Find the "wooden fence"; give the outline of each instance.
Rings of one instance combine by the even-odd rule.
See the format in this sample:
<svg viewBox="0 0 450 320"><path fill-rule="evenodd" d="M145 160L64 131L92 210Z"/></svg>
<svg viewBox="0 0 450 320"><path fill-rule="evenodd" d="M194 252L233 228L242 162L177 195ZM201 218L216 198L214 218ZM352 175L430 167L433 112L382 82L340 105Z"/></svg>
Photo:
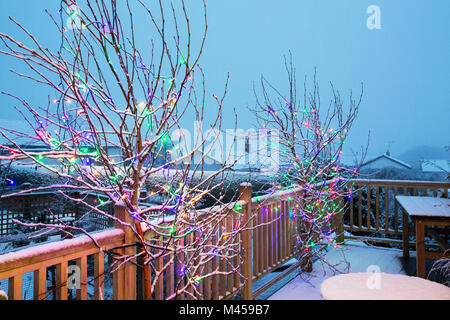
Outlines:
<svg viewBox="0 0 450 320"><path fill-rule="evenodd" d="M346 235L345 239L359 240L377 243L392 244L402 246L402 226L407 223L412 223L406 214L399 208L395 199L395 195L427 196L442 197L448 198L450 186L449 182L416 181L402 180L371 180L355 179L353 187L354 193L352 198L347 201L349 205L344 217L344 230L348 231L351 235ZM408 228L412 232L409 236L414 236L414 228ZM415 241L410 241L409 246L415 246ZM426 245L430 247L438 247L433 245Z"/></svg>
<svg viewBox="0 0 450 320"><path fill-rule="evenodd" d="M239 202L223 206L211 210L225 210L229 212L218 227L216 237L222 238L225 233L230 231L236 220L247 226L235 240L240 254L233 257L232 266L218 256L214 258L207 264L205 272L216 270L227 272L238 265L243 278L236 273L214 275L201 281L197 289L201 294L195 297L175 292L177 282L180 276L177 271L177 266L174 262L164 270L164 275L156 285L153 299L165 299L175 294L176 299L229 299L240 293L242 299L253 299L299 266L302 262L297 262L274 279L253 291L253 283L276 269L291 259L295 257L294 222L290 218L291 203L289 197L300 190L295 189L268 196L251 198L252 190L251 185L244 184L240 186L241 198ZM87 256L94 256L94 299L101 299L104 295L105 261L103 252L110 250L115 254L132 254L136 251L134 235L129 228L116 223L116 228L91 235L99 244L100 248L87 236L37 246L6 254L0 256L0 280L8 279L9 286L8 293L10 299L22 299L22 278L25 273L34 272L34 299L45 299L50 295L46 282L47 268L56 266L56 299L67 299L68 295L67 277L69 265L76 264L81 270L81 288L77 290L77 299L87 300ZM136 266L132 263L126 263L113 274L113 299L136 299L139 288ZM132 222L124 207L116 206L115 215L123 221ZM193 233L182 240L187 242L197 235ZM162 266L165 261L155 260L156 268Z"/></svg>
<svg viewBox="0 0 450 320"><path fill-rule="evenodd" d="M48 224L53 224L58 223L57 219L68 217L78 219L89 211L89 208L79 203L74 203L65 198L63 195L56 194L53 192L32 192L34 193L24 194L2 199L0 201L0 237L8 235L13 231L15 224L12 219L25 220L36 223L40 222ZM92 222L93 227L97 230L106 229L112 227L111 221L107 218L95 212L91 212L88 217ZM99 198L104 200L104 196L92 194L88 194L84 200L91 205L95 205ZM79 193L73 192L68 195L76 198L80 197ZM112 213L112 206L108 204L106 210ZM37 214L41 211L42 215ZM50 214L50 209L53 214Z"/></svg>
<svg viewBox="0 0 450 320"><path fill-rule="evenodd" d="M207 209L207 215L217 211L225 212L226 218L221 221L214 233L214 237L208 240L214 242L218 239L223 239L226 234L230 232L237 221L246 228L234 240L240 254L233 258L232 264L227 263L226 259L215 257L206 265L204 273L209 273L216 269L222 272L228 272L240 265L240 272L246 279L241 278L238 273L218 274L207 278L200 282L197 288L198 294L195 298L218 300L230 299L240 293L242 299L249 300L255 298L298 267L302 262L295 263L279 275L256 290L253 290L253 283L270 273L294 257L298 253L294 248L294 223L290 218L290 211L292 203L287 199L301 189L294 189L268 196L251 198L252 188L250 184L242 184L240 188L241 197L239 202ZM175 294L176 283L180 280L177 270L180 266L175 263L164 270L164 275L156 286L154 299L167 299ZM176 294L176 299L192 299L193 290L188 290L187 294L180 293ZM182 239L182 243L186 244L193 241L198 235L194 232ZM161 259L156 261L156 268L159 269L166 262ZM189 257L178 256L179 260L189 259ZM171 259L171 256L164 259Z"/></svg>
<svg viewBox="0 0 450 320"><path fill-rule="evenodd" d="M207 264L205 272L217 270L226 272L238 266L244 278L239 277L238 273L217 274L200 282L197 288L199 294L195 296L175 292L177 283L180 279L176 263L170 264L156 285L153 299L166 299L171 296L180 299L229 299L240 293L242 299L254 299L282 278L300 266L304 261L298 261L267 283L255 290L253 284L296 256L295 235L295 220L290 219L290 211L294 202L289 200L301 189L293 189L266 196L251 198L251 185L244 184L240 186L241 197L239 202L210 209L228 213L217 229L216 237L223 238L237 220L248 227L235 239L240 254L234 258L231 265L218 256L213 259ZM81 287L77 289L76 299L87 300L87 261L93 257L94 263L93 285L94 289L93 298L98 299L104 298L105 262L105 252L130 255L136 252L134 235L129 228L116 224L115 228L91 235L100 248L87 236L37 246L6 254L0 256L0 280L8 279L8 293L10 299L22 299L22 278L25 273L33 272L34 299L46 299L51 293L46 281L47 268L56 267L56 284L53 294L56 299L68 299L68 266L75 264L81 269ZM344 214L336 216L333 222L334 228L342 242L344 229L350 233L345 238L401 245L401 229L405 219L394 200L395 195L402 194L440 196L448 197L450 183L437 182L375 180L354 180L354 197L347 199L348 209ZM134 263L127 263L113 273L113 299L137 299L139 291L139 273ZM116 206L114 215L123 221L132 222L124 207ZM186 242L193 241L196 234L192 233L182 240ZM161 267L167 260L155 260L156 268ZM373 236L382 234L381 238Z"/></svg>
<svg viewBox="0 0 450 320"><path fill-rule="evenodd" d="M54 294L57 300L66 300L68 296L68 267L70 263L75 263L80 269L81 286L77 291L77 298L81 300L87 300L87 260L89 256L94 256L94 297L99 300L104 294L104 251L124 245L125 233L122 229L114 229L95 234L90 238L86 236L24 249L17 252L0 255L0 280L8 278L8 295L10 300L21 300L23 296L22 289L22 282L24 273L34 272L33 283L34 299L42 300L47 298L49 294ZM53 293L48 291L47 284L47 269L56 266L56 285ZM121 270L113 275L115 287L119 287L124 281L124 270ZM121 290L114 290L114 298L124 298ZM98 243L103 251L95 245L92 239Z"/></svg>

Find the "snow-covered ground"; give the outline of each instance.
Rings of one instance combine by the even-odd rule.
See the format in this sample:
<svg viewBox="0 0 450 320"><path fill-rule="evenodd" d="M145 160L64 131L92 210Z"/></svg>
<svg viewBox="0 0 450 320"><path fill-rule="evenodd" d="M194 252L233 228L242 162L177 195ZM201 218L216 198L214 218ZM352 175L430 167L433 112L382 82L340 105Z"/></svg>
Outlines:
<svg viewBox="0 0 450 320"><path fill-rule="evenodd" d="M345 258L350 264L349 272L366 272L376 268L381 272L395 274L406 274L406 273L399 259L402 255L402 251L397 249L368 246L361 242L349 241L343 247ZM321 300L320 286L324 280L337 274L326 265L316 261L314 265L314 271L308 274L303 273L295 277L285 285L271 295L267 300ZM337 250L330 250L325 257L330 264L336 264L343 261L342 255ZM415 252L410 252L411 257L415 256Z"/></svg>

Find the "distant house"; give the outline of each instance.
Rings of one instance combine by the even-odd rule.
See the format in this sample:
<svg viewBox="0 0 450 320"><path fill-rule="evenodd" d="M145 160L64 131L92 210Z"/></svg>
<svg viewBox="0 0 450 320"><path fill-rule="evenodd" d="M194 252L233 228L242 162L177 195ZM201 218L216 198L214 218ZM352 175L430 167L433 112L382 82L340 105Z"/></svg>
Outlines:
<svg viewBox="0 0 450 320"><path fill-rule="evenodd" d="M20 145L21 150L22 149L26 152L45 152L52 151L50 147L46 145L28 144L24 144ZM1 148L0 151L0 155L6 155L10 153L10 149L11 150L17 149L15 145L9 144L11 145L5 145L6 148Z"/></svg>
<svg viewBox="0 0 450 320"><path fill-rule="evenodd" d="M361 165L360 170L377 170L385 168L409 169L412 169L411 165L408 164L402 161L395 158L391 157L389 151L387 153L367 161Z"/></svg>
<svg viewBox="0 0 450 320"><path fill-rule="evenodd" d="M450 171L449 161L447 160L425 160L421 162L421 164L422 172L427 173L449 173Z"/></svg>
<svg viewBox="0 0 450 320"><path fill-rule="evenodd" d="M185 158L183 162L185 166L189 165L191 170L199 165L198 170L214 171L219 170L224 166L223 162L215 156L211 155L211 152L204 154L201 150L197 150L189 157Z"/></svg>

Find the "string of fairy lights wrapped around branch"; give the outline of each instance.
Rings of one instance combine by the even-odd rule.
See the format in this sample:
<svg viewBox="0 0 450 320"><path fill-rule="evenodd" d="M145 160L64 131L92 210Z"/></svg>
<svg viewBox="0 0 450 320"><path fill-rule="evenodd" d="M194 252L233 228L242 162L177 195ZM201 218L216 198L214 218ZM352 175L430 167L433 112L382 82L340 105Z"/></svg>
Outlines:
<svg viewBox="0 0 450 320"><path fill-rule="evenodd" d="M182 116L188 112L203 118L204 108L198 102L205 91L205 78L198 62L203 50L207 26L205 1L205 30L196 53L191 46L190 22L184 0L178 4L187 29L180 28L176 16L176 9L172 6L173 23L169 29L165 5L161 2L153 4L159 7L155 11L139 0L136 4L144 12L159 39L149 42L151 48L139 49L131 7L111 0L62 1L58 11L45 10L56 27L62 43L58 51L51 51L39 43L36 37L21 24L12 19L12 23L24 31L32 45L28 46L6 34L0 33L1 42L7 48L1 52L22 61L28 66L29 74L17 74L51 89L46 106L35 106L26 100L11 93L5 93L23 105L16 108L29 128L19 131L8 128L0 128L0 134L8 143L1 143L1 165L12 164L36 166L59 177L54 184L6 194L2 198L44 190L54 190L70 200L129 228L135 233L139 252L116 257L115 270L123 264L140 257L142 261L144 299L155 297L155 287L164 277L165 271L175 265L178 271L177 283L173 294L165 298L174 299L185 294L193 298L202 298L198 287L205 278L220 274L239 273L239 264L225 270L210 267L211 260L219 257L229 264L239 257L239 234L244 226L240 225L240 206L216 213L200 214L199 206L213 190L223 190L214 200L220 206L228 187L222 186L232 164L225 164L215 172L203 175L203 166L189 164L194 154L207 141L208 135L200 140L195 149L185 154L175 148L171 130L180 129ZM124 206L133 223L119 220L106 210L110 204ZM217 105L217 116L211 124L211 128L220 127L223 98L214 97ZM29 151L23 146L24 142L41 146L45 151ZM47 229L55 226L48 224L32 224L25 225ZM81 230L70 225L64 225L66 232ZM87 194L99 195L93 202L88 201ZM18 183L14 177L7 177L10 186ZM194 85L195 74L199 75L201 85ZM73 197L70 191L79 191L82 197Z"/></svg>
<svg viewBox="0 0 450 320"><path fill-rule="evenodd" d="M347 166L342 163L343 148L354 120L357 115L362 95L355 101L351 95L347 113L339 94L331 83L332 99L326 109L321 108L318 83L315 73L311 93L307 89L307 81L305 77L304 92L301 101L297 99L295 69L290 55L290 60L285 59L285 65L289 79L288 96L284 95L265 78L261 76L261 94L255 89L256 107L250 110L256 114L259 127L278 130L279 139L271 148L279 157L280 169L275 175L270 176L270 186L267 192L272 194L295 188L296 192L281 199L291 202L290 221L296 231L291 240L300 259L307 259L303 269L309 272L312 268L312 258L322 257L325 249L339 247L338 235L333 227L333 219L345 210L344 204L352 197L353 180L358 173L358 166Z"/></svg>

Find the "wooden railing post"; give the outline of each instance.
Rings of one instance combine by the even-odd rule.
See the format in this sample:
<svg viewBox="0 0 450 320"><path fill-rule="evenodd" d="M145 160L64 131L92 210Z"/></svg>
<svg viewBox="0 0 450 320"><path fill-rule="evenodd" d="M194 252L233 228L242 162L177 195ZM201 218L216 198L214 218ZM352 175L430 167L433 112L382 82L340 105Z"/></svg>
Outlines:
<svg viewBox="0 0 450 320"><path fill-rule="evenodd" d="M408 216L406 212L401 207L402 219L402 232L403 252L403 258L409 258L409 233Z"/></svg>
<svg viewBox="0 0 450 320"><path fill-rule="evenodd" d="M121 300L136 300L136 281L137 283L136 272L135 259L133 259L124 264L123 270L117 270L113 276L114 288L114 295L114 299ZM115 228L123 229L125 233L125 245L131 245L123 249L123 254L127 256L131 256L136 254L136 247L132 245L135 244L135 237L132 229L128 226L124 226L118 222L115 223ZM133 225L134 223L133 219L129 215L125 205L121 204L115 204L115 217L128 224Z"/></svg>
<svg viewBox="0 0 450 320"><path fill-rule="evenodd" d="M23 275L19 275L9 278L9 283L8 296L9 300L22 300L22 281Z"/></svg>
<svg viewBox="0 0 450 320"><path fill-rule="evenodd" d="M245 283L242 289L241 296L242 300L253 300L253 266L252 262L253 258L252 247L252 205L252 187L250 183L242 183L239 188L241 195L239 200L247 202L246 208L243 213L243 224L246 230L242 231L241 237L242 239L242 260L243 258L242 272L245 278Z"/></svg>

